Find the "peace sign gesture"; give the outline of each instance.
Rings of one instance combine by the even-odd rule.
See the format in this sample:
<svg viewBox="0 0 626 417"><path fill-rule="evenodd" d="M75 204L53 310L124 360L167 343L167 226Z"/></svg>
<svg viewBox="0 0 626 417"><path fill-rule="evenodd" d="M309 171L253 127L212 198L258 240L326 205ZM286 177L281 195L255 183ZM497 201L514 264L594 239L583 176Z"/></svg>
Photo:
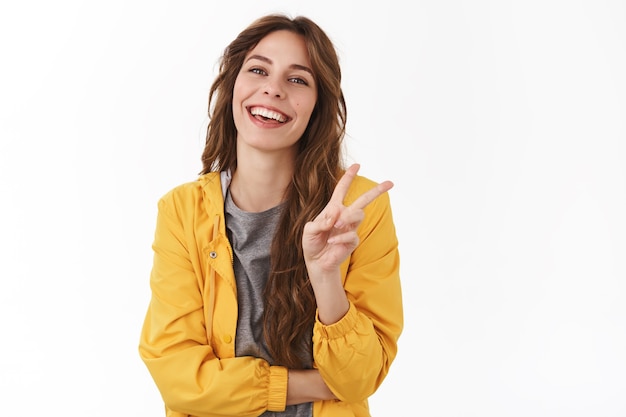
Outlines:
<svg viewBox="0 0 626 417"><path fill-rule="evenodd" d="M364 208L382 194L391 189L394 184L390 181L385 181L360 195L351 205L345 207L344 200L349 188L359 169L360 164L353 164L346 171L337 184L327 205L317 217L305 225L302 240L304 257L310 276L335 272L340 265L359 244L359 239L356 231L364 217Z"/></svg>

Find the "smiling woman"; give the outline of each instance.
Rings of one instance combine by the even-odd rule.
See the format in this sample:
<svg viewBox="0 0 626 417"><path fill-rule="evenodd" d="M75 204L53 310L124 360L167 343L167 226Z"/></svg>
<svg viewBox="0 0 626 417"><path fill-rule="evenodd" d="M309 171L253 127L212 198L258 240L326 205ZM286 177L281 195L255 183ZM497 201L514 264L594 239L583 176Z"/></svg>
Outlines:
<svg viewBox="0 0 626 417"><path fill-rule="evenodd" d="M295 145L306 129L315 105L317 97L316 85L304 38L299 34L286 30L280 30L268 34L248 53L234 85L233 102L233 116L237 132L237 159L246 158L245 153L262 151L273 152L275 156L282 156L280 150L293 149L288 154L289 159L294 159L296 152ZM277 200L273 203L280 202L280 196L276 195ZM232 180L237 181L237 175Z"/></svg>
<svg viewBox="0 0 626 417"><path fill-rule="evenodd" d="M202 160L203 170L198 180L178 186L160 198L154 245L154 262L150 279L152 295L141 333L139 352L162 395L168 416L369 416L368 400L385 378L397 352L397 342L403 327L398 244L387 191L394 187L390 181L377 183L358 175L359 165L342 166L341 146L345 131L346 110L337 55L327 35L312 20L270 14L250 24L225 50L209 96L209 123Z"/></svg>

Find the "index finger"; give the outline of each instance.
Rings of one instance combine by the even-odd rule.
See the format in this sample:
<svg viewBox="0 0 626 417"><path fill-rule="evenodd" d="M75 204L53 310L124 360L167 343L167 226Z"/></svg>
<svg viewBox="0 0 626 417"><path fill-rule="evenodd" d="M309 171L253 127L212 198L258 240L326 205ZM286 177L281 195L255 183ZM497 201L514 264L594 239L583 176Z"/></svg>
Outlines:
<svg viewBox="0 0 626 417"><path fill-rule="evenodd" d="M341 205L342 205L345 198L347 194L349 188L359 169L360 169L360 165L355 163L348 168L343 175L339 180L336 185L332 195L329 201Z"/></svg>

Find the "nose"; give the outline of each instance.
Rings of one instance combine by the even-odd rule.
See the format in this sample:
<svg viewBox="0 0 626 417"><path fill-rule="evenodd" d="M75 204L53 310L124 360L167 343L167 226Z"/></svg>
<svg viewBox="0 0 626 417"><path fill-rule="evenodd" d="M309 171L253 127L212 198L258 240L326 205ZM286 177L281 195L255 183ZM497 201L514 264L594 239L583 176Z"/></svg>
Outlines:
<svg viewBox="0 0 626 417"><path fill-rule="evenodd" d="M285 93L284 92L283 88L281 86L280 81L275 79L270 79L269 76L266 85L265 83L264 90L264 94L278 98L283 98Z"/></svg>

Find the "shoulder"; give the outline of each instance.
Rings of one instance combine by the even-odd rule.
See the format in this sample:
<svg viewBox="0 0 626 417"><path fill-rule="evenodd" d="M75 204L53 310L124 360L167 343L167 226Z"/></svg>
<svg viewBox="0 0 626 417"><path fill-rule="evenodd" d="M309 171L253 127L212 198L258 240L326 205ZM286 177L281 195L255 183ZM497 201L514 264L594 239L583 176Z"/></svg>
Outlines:
<svg viewBox="0 0 626 417"><path fill-rule="evenodd" d="M389 192L385 192L377 197L364 208L365 216L360 228L362 233L368 235L375 229L383 232L387 235L395 234L395 229ZM378 183L364 176L356 176L353 181L344 200L344 205L348 206L354 202L357 198L378 185Z"/></svg>
<svg viewBox="0 0 626 417"><path fill-rule="evenodd" d="M369 190L377 185L377 183L369 178L364 176L357 175L352 182L348 195L356 193L360 194L365 191Z"/></svg>
<svg viewBox="0 0 626 417"><path fill-rule="evenodd" d="M207 196L212 196L212 198L216 198L221 195L220 174L215 172L211 172L200 176L195 181L191 181L177 185L165 193L158 201L159 209L166 209L172 211L186 211L189 209L198 207Z"/></svg>
<svg viewBox="0 0 626 417"><path fill-rule="evenodd" d="M349 205L361 195L371 189L377 186L378 183L365 176L361 176L357 175L352 182L349 189L343 204ZM377 202L385 206L389 205L389 198L388 193L384 193L378 197L375 201L370 204L370 206L372 205Z"/></svg>

